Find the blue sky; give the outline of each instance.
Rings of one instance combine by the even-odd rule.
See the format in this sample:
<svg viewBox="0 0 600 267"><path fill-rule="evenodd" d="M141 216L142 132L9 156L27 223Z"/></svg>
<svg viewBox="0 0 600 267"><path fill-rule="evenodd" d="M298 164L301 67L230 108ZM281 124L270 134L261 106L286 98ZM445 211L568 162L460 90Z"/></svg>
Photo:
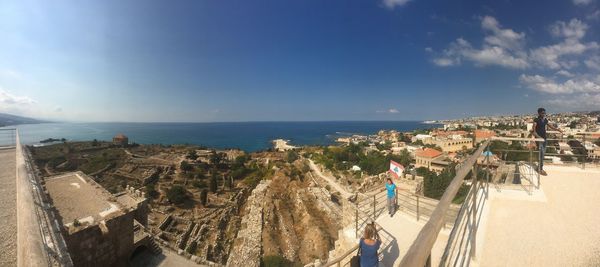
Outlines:
<svg viewBox="0 0 600 267"><path fill-rule="evenodd" d="M532 113L539 106L546 106L550 112L600 109L600 0L523 1L325 0L284 1L278 0L250 1L32 1L0 1L0 111L41 118L76 121L211 121L404 120L439 119L483 115Z"/></svg>

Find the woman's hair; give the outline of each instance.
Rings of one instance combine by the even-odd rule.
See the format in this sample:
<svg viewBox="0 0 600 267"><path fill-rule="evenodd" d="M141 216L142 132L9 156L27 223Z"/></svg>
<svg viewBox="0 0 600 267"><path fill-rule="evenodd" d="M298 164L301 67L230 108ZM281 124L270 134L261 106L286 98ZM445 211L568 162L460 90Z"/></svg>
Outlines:
<svg viewBox="0 0 600 267"><path fill-rule="evenodd" d="M387 182L390 183L394 184L393 183L393 182L391 178L387 178Z"/></svg>
<svg viewBox="0 0 600 267"><path fill-rule="evenodd" d="M365 229L363 237L365 239L376 239L377 235L377 231L375 226L374 223L370 223L365 226Z"/></svg>

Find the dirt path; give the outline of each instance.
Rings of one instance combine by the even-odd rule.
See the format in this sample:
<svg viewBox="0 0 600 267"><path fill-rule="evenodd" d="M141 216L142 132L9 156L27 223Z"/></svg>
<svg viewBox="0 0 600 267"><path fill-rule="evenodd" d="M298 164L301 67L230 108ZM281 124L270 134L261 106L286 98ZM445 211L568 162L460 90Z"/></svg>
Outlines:
<svg viewBox="0 0 600 267"><path fill-rule="evenodd" d="M321 172L319 168L313 161L309 159L309 165L311 169L315 172L315 174L326 181L329 185L337 191L341 193L344 198L347 198L353 195L353 194L345 189L340 185L337 183L335 177L330 177L325 175Z"/></svg>

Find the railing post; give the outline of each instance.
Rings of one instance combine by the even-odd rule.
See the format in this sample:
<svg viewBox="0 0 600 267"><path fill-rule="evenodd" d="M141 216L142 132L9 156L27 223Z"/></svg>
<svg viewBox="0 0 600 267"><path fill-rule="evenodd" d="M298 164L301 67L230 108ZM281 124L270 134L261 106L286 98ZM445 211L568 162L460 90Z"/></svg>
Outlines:
<svg viewBox="0 0 600 267"><path fill-rule="evenodd" d="M376 218L376 195L373 195L373 222Z"/></svg>
<svg viewBox="0 0 600 267"><path fill-rule="evenodd" d="M478 192L477 183L477 168L475 164L472 169L472 183L473 189L472 187L473 192L472 203L473 207L472 208L472 223L471 238L471 242L470 255L472 259L476 259L476 248L477 226L477 190Z"/></svg>
<svg viewBox="0 0 600 267"><path fill-rule="evenodd" d="M355 237L358 238L358 208L359 208L358 205L358 199L357 197L355 204L354 202L355 208Z"/></svg>
<svg viewBox="0 0 600 267"><path fill-rule="evenodd" d="M419 216L420 218L419 213L419 196L417 193L416 198L416 218L418 222L419 220Z"/></svg>
<svg viewBox="0 0 600 267"><path fill-rule="evenodd" d="M486 156L486 191L485 189L486 195L486 199L490 198L489 197L489 185L490 167L490 156L491 152L489 149L489 144L488 144Z"/></svg>
<svg viewBox="0 0 600 267"><path fill-rule="evenodd" d="M398 209L399 211L398 197L399 189L396 188L395 191L395 196L394 211L395 213Z"/></svg>
<svg viewBox="0 0 600 267"><path fill-rule="evenodd" d="M585 154L583 156L582 169L585 170L585 163L587 159L587 150L585 146L586 138L586 134L583 134L583 148L585 152Z"/></svg>

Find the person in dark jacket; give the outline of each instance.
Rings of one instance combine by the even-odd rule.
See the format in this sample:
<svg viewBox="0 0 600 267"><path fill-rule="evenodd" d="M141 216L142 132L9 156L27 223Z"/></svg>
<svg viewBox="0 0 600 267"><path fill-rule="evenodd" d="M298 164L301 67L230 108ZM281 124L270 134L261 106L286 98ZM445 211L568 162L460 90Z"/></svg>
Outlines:
<svg viewBox="0 0 600 267"><path fill-rule="evenodd" d="M366 225L363 237L360 240L359 246L360 252L360 267L377 267L379 262L378 257L378 251L381 245L381 240L379 236L375 227L374 222Z"/></svg>
<svg viewBox="0 0 600 267"><path fill-rule="evenodd" d="M543 108L538 108L537 113L538 111L538 117L535 118L531 132L534 136L538 138L542 138L544 140L541 142L537 142L538 147L539 151L539 164L540 174L544 176L548 174L543 170L543 160L544 160L547 141L546 142L547 137L546 130L547 127L560 132L563 133L562 130L551 125L546 117L546 110Z"/></svg>

